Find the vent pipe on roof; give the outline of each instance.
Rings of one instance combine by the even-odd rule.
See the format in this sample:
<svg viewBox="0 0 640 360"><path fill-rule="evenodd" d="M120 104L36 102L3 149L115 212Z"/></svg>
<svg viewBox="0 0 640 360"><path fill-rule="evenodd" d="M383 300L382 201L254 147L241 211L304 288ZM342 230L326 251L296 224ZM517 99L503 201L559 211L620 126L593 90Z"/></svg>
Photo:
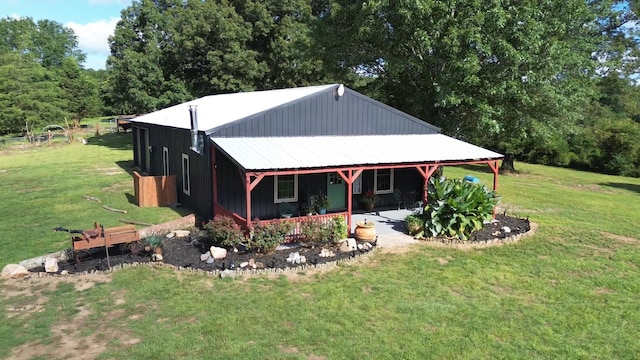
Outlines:
<svg viewBox="0 0 640 360"><path fill-rule="evenodd" d="M194 106L190 105L189 108L190 115L191 133L191 145L190 149L196 153L201 154L204 147L204 143L202 135L199 134L198 129L197 106L193 105Z"/></svg>

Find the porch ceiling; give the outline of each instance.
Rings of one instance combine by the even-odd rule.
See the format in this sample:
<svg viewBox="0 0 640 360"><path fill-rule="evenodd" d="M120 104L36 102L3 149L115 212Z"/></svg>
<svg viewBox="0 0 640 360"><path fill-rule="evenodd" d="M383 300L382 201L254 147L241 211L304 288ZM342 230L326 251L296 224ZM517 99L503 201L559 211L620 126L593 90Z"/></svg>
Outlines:
<svg viewBox="0 0 640 360"><path fill-rule="evenodd" d="M466 161L500 159L504 155L440 134L417 134L410 135L333 136L232 138L210 138L214 143L244 169L253 171L266 170L301 169L383 164L462 162Z"/></svg>

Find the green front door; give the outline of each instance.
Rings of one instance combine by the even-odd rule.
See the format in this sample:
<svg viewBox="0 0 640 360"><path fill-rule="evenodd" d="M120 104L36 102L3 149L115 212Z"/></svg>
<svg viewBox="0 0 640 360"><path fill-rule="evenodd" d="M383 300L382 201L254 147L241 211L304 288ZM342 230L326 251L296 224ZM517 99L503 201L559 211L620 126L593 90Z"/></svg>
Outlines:
<svg viewBox="0 0 640 360"><path fill-rule="evenodd" d="M338 174L334 172L335 173L329 173L327 177L327 196L330 203L330 209L342 209L346 208L346 185L343 180Z"/></svg>

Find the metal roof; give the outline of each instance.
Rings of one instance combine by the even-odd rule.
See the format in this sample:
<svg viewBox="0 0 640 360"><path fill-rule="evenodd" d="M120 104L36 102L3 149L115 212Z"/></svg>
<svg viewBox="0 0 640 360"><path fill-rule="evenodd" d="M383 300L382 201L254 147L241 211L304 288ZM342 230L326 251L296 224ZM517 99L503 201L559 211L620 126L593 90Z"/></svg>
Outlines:
<svg viewBox="0 0 640 360"><path fill-rule="evenodd" d="M197 105L198 123L198 130L206 131L285 104L331 88L337 88L338 84L260 91L212 95L204 97L157 111L132 119L133 122L153 124L185 129L190 129L190 121L189 106Z"/></svg>
<svg viewBox="0 0 640 360"><path fill-rule="evenodd" d="M281 137L210 138L215 144L246 170L274 170L334 167L358 165L441 162L498 159L504 156L500 154L441 134L419 134L415 135L383 135L349 136Z"/></svg>

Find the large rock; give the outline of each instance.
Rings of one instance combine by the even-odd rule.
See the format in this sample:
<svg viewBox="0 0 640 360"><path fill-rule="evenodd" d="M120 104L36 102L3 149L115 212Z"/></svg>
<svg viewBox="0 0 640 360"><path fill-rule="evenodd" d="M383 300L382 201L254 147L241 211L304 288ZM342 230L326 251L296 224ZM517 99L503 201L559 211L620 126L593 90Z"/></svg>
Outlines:
<svg viewBox="0 0 640 360"><path fill-rule="evenodd" d="M348 238L346 242L341 243L340 247L340 251L343 252L348 252L357 250L357 243L355 239L353 238Z"/></svg>
<svg viewBox="0 0 640 360"><path fill-rule="evenodd" d="M190 231L186 230L173 230L166 235L167 238L175 238L173 237L180 238L187 237L190 235Z"/></svg>
<svg viewBox="0 0 640 360"><path fill-rule="evenodd" d="M26 277L30 275L28 271L24 266L16 264L8 264L3 268L2 272L2 276L5 277L9 277L15 279L20 279Z"/></svg>
<svg viewBox="0 0 640 360"><path fill-rule="evenodd" d="M51 257L47 257L45 260L44 264L45 272L50 273L56 273L59 271L58 260L55 258Z"/></svg>
<svg viewBox="0 0 640 360"><path fill-rule="evenodd" d="M211 256L216 260L218 260L226 258L227 254L227 250L226 249L213 246L210 249Z"/></svg>
<svg viewBox="0 0 640 360"><path fill-rule="evenodd" d="M206 253L200 255L200 259L202 262L206 262L210 257L211 259L211 255L210 252L206 252Z"/></svg>

